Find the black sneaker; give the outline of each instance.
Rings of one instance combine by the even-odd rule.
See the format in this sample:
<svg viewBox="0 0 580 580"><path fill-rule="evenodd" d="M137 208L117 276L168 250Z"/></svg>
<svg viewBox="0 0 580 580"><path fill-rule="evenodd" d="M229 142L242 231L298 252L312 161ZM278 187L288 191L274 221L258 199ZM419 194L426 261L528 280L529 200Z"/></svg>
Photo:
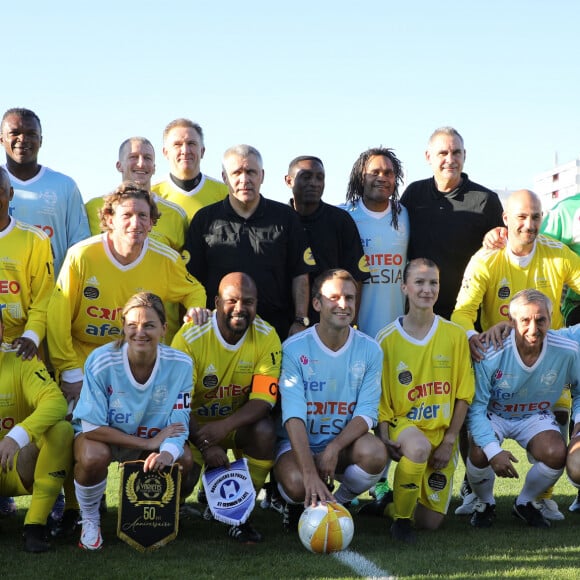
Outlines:
<svg viewBox="0 0 580 580"><path fill-rule="evenodd" d="M414 530L410 519L401 518L394 521L391 527L391 535L393 539L407 543L412 544L416 543L416 535Z"/></svg>
<svg viewBox="0 0 580 580"><path fill-rule="evenodd" d="M285 504L284 510L282 514L283 518L283 527L286 532L296 532L298 529L298 524L301 516L304 511L304 507L303 504Z"/></svg>
<svg viewBox="0 0 580 580"><path fill-rule="evenodd" d="M534 502L528 502L525 504L517 504L515 501L512 510L512 514L524 521L530 526L540 528L547 528L551 525L550 521L545 519L539 509L535 507Z"/></svg>
<svg viewBox="0 0 580 580"><path fill-rule="evenodd" d="M24 551L31 553L41 553L49 551L51 548L48 538L47 530L46 526L37 524L30 524L24 526L23 536L24 540Z"/></svg>
<svg viewBox="0 0 580 580"><path fill-rule="evenodd" d="M50 526L50 533L53 538L70 538L76 531L80 529L80 520L81 518L79 510L73 509L66 509L61 520L52 522Z"/></svg>
<svg viewBox="0 0 580 580"><path fill-rule="evenodd" d="M475 505L473 513L470 520L470 524L474 527L481 528L487 528L491 527L496 517L495 504L492 504L479 501Z"/></svg>
<svg viewBox="0 0 580 580"><path fill-rule="evenodd" d="M262 541L263 537L261 533L259 533L248 521L243 524L235 526L230 526L228 531L228 535L236 540L241 543L248 544L252 544L257 543Z"/></svg>
<svg viewBox="0 0 580 580"><path fill-rule="evenodd" d="M386 508L388 504L393 502L393 494L392 490L387 491L389 492L384 493L380 499L369 502L361 506L359 510L358 509L358 514L365 516L384 517Z"/></svg>

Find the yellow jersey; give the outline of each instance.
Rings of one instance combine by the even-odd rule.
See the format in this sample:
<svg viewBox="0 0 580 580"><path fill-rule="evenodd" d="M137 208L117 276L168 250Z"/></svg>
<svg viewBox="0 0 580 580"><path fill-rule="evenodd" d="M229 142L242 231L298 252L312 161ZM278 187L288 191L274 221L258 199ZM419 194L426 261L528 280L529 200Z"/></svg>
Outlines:
<svg viewBox="0 0 580 580"><path fill-rule="evenodd" d="M169 247L152 239L147 238L139 257L129 265L122 265L115 258L108 247L108 233L82 241L69 250L50 300L48 314L48 341L50 356L55 368L61 372L82 369L87 356L97 347L119 338L122 330L121 312L128 299L135 293L145 291L156 293L164 302L179 302L186 308L206 305L206 295L203 286L187 272L181 256ZM74 381L83 378L76 372ZM72 378L62 377L72 383Z"/></svg>
<svg viewBox="0 0 580 580"><path fill-rule="evenodd" d="M187 215L188 225L191 220L197 211L202 208L222 200L228 195L228 189L225 184L206 175L202 174L201 182L192 191L186 191L178 187L169 177L164 181L154 184L151 189L157 195L162 198L170 201L184 209Z"/></svg>
<svg viewBox="0 0 580 580"><path fill-rule="evenodd" d="M257 316L244 335L237 344L231 345L224 340L218 328L215 312L209 321L200 326L190 323L183 325L174 338L171 346L188 354L193 359L193 392L190 406L191 414L200 425L232 415L248 400L257 399L265 401L272 406L276 403L281 359L281 345L280 340L274 328Z"/></svg>
<svg viewBox="0 0 580 580"><path fill-rule="evenodd" d="M433 445L439 445L452 419L456 401L460 399L470 404L474 395L474 378L468 341L464 330L459 326L436 315L431 329L421 341L406 333L399 318L378 332L376 339L383 352L382 392L379 405L379 421L388 423L396 429L405 423L415 426L427 435Z"/></svg>
<svg viewBox="0 0 580 580"><path fill-rule="evenodd" d="M0 307L2 311L4 326L4 342L10 343L21 336L32 339L38 347L45 336L46 331L48 303L54 286L53 258L49 237L38 228L11 218L8 227L0 233Z"/></svg>

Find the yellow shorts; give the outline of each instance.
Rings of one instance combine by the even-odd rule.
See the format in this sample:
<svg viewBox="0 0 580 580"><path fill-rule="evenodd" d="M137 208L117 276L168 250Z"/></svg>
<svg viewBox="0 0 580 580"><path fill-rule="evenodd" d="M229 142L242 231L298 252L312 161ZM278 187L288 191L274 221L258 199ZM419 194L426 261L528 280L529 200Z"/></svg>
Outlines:
<svg viewBox="0 0 580 580"><path fill-rule="evenodd" d="M425 471L421 484L421 489L419 499L419 503L428 509L444 515L447 513L451 499L453 490L453 481L454 475L459 459L459 438L457 438L453 447L450 460L448 464L445 468L436 470L428 466ZM443 439L444 435L444 430L440 429L435 431L421 431L430 442L432 446L432 451L436 449ZM404 420L399 422L395 428L389 426L389 438L395 442L403 430L411 426L417 426L411 421Z"/></svg>
<svg viewBox="0 0 580 580"><path fill-rule="evenodd" d="M566 411L569 413L571 409L572 401L570 386L566 384L557 402L553 405L551 410L554 412L559 411Z"/></svg>
<svg viewBox="0 0 580 580"><path fill-rule="evenodd" d="M31 495L31 491L27 490L23 485L19 475L16 469L17 461L19 452L15 455L14 464L12 469L5 473L0 472L0 495L5 496L16 496Z"/></svg>
<svg viewBox="0 0 580 580"><path fill-rule="evenodd" d="M232 449L236 457L238 457L238 451L236 447L235 442L236 431L231 431L223 440L219 442L219 446L226 450L228 449ZM197 447L190 442L189 444L192 454L194 462L199 465L203 466L205 462L201 453Z"/></svg>

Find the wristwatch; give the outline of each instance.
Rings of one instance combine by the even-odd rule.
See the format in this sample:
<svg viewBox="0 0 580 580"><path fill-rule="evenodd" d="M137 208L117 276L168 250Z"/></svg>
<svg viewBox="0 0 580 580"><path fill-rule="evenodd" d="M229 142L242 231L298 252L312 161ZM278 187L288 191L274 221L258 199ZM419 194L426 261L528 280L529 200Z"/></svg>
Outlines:
<svg viewBox="0 0 580 580"><path fill-rule="evenodd" d="M295 322L305 327L309 327L310 325L310 321L308 317L295 317Z"/></svg>

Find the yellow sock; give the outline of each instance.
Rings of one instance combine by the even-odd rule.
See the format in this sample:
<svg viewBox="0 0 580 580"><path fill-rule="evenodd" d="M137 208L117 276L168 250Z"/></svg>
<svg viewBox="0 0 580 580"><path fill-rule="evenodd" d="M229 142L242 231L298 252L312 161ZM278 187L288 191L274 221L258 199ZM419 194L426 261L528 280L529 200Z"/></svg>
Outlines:
<svg viewBox="0 0 580 580"><path fill-rule="evenodd" d="M539 495L536 499L540 500L547 499L551 499L553 494L554 488L554 486L550 486L546 491Z"/></svg>
<svg viewBox="0 0 580 580"><path fill-rule="evenodd" d="M394 497L394 515L395 519L404 518L408 519L412 518L421 489L423 475L427 466L427 462L419 463L413 462L406 457L402 457L395 471L393 491Z"/></svg>
<svg viewBox="0 0 580 580"><path fill-rule="evenodd" d="M262 488L267 477L274 464L274 460L260 460L244 454L243 456L247 459L249 470L253 485L257 492Z"/></svg>
<svg viewBox="0 0 580 580"><path fill-rule="evenodd" d="M45 432L38 442L39 453L34 472L33 491L30 506L25 518L25 524L46 524L47 518L62 487L67 474L72 471L73 447L73 432L71 424L63 420L59 422Z"/></svg>

